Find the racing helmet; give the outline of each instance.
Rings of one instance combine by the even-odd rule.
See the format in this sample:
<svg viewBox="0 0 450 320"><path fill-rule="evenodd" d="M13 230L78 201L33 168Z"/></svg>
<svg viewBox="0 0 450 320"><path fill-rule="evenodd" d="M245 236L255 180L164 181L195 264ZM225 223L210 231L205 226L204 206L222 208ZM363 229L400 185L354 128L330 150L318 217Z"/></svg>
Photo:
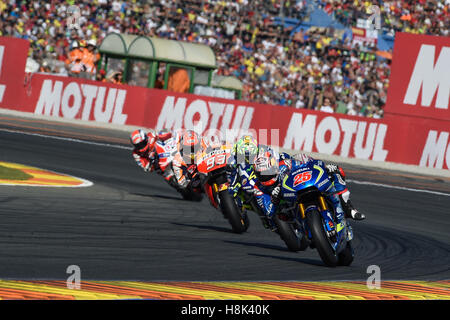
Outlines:
<svg viewBox="0 0 450 320"><path fill-rule="evenodd" d="M254 171L257 178L260 183L265 186L271 186L275 184L279 173L278 166L278 162L276 158L272 152L266 150L260 153L255 160L254 167Z"/></svg>
<svg viewBox="0 0 450 320"><path fill-rule="evenodd" d="M187 130L182 136L179 143L179 151L183 159L186 164L196 164L196 154L202 149L201 140L200 136L196 132L192 130Z"/></svg>
<svg viewBox="0 0 450 320"><path fill-rule="evenodd" d="M258 141L250 135L244 135L235 143L234 148L234 153L238 164L253 164L255 160L258 153Z"/></svg>
<svg viewBox="0 0 450 320"><path fill-rule="evenodd" d="M299 163L301 164L305 164L313 160L313 158L304 153L300 153L293 155L292 158L293 159Z"/></svg>
<svg viewBox="0 0 450 320"><path fill-rule="evenodd" d="M165 141L171 138L172 137L172 133L167 129L163 129L158 132L158 138L159 140L164 142Z"/></svg>
<svg viewBox="0 0 450 320"><path fill-rule="evenodd" d="M133 131L130 136L130 140L134 147L135 152L144 153L151 150L154 147L156 140L155 134L151 131L147 133L145 133L143 129L140 129Z"/></svg>

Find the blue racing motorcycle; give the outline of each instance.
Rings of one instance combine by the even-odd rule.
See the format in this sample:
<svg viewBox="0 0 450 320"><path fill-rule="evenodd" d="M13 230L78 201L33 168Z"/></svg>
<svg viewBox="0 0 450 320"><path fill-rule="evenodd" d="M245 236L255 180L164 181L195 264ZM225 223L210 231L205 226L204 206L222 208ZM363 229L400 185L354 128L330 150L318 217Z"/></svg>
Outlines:
<svg viewBox="0 0 450 320"><path fill-rule="evenodd" d="M336 210L333 204L325 195L333 192L334 186L332 180L330 180L323 162L319 160L313 160L306 163L300 162L293 159L291 171L284 177L281 184L281 189L282 197L285 203L289 203L292 209L290 218L303 225L305 235L311 242L310 247L316 248L322 260L327 266L334 267L338 265L343 265L347 266L351 264L354 258L354 251L352 247L352 241L353 235L351 227L344 218L340 223L336 216Z"/></svg>

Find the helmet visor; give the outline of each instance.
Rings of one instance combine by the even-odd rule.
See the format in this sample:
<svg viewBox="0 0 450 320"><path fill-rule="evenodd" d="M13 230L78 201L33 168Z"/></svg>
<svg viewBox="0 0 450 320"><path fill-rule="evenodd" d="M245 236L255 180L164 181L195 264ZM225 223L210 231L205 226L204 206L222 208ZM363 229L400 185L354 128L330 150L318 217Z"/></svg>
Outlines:
<svg viewBox="0 0 450 320"><path fill-rule="evenodd" d="M148 138L145 139L140 142L136 144L134 144L136 150L141 150L145 148L148 144Z"/></svg>

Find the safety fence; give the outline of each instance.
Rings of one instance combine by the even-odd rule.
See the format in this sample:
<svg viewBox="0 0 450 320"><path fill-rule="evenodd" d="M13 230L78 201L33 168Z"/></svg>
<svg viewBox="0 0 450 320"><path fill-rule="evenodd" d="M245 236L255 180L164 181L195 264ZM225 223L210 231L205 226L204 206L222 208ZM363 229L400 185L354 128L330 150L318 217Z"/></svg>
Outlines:
<svg viewBox="0 0 450 320"><path fill-rule="evenodd" d="M394 49L391 78L384 119L374 119L277 106L188 94L179 94L164 90L106 83L84 79L44 74L24 74L29 44L26 40L0 36L0 107L20 111L69 119L76 119L107 123L132 125L160 129L195 128L203 133L229 138L238 136L246 131L255 132L267 142L284 148L353 158L414 165L439 169L450 169L450 112L449 108L450 88L450 38L397 33Z"/></svg>

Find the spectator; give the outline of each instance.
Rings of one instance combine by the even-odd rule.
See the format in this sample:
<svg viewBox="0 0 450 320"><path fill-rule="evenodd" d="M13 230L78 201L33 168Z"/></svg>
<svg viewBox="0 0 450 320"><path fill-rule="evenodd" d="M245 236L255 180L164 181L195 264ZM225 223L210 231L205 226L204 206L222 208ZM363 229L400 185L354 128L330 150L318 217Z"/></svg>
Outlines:
<svg viewBox="0 0 450 320"><path fill-rule="evenodd" d="M304 29L291 37L291 30L276 24L275 19L282 10L283 16L304 20L309 10L306 0L286 1L281 8L282 0L240 0L232 1L206 0L171 1L165 0L99 0L95 1L79 0L75 3L80 9L79 29L67 29L67 1L55 0L50 3L42 0L28 1L12 1L0 1L0 35L19 37L30 40L30 57L42 65L44 61L58 60L67 62L67 68L82 68L77 59L77 48L82 40L95 40L98 44L109 32L117 32L155 36L210 45L216 53L219 75L236 75L244 84L243 99L261 103L281 104L298 108L315 108L322 105L323 98L328 98L336 104L347 106L346 113L377 117L384 115L382 111L389 83L390 61L377 59L374 47L353 45L350 39L340 38L332 30ZM355 25L358 18L368 19L368 9L372 4L381 7L383 31L393 35L398 31L432 35L449 36L449 20L450 4L448 0L390 1L318 0L324 9L337 20L349 27ZM97 57L94 53L94 59L81 59L92 72ZM46 71L58 73L62 70L51 62ZM321 85L320 93L312 88Z"/></svg>
<svg viewBox="0 0 450 320"><path fill-rule="evenodd" d="M323 103L318 109L319 111L324 112L330 113L334 113L334 109L331 104L331 100L329 98L325 98L323 99Z"/></svg>
<svg viewBox="0 0 450 320"><path fill-rule="evenodd" d="M100 54L95 52L96 46L96 41L92 39L87 42L87 46L86 47L82 52L82 62L85 66L86 68L86 72L87 72L95 76L96 73L97 63L100 59Z"/></svg>
<svg viewBox="0 0 450 320"><path fill-rule="evenodd" d="M310 109L317 110L319 106L321 106L323 101L323 97L322 86L318 85L316 85L314 89L314 93L311 94L309 98L308 109Z"/></svg>
<svg viewBox="0 0 450 320"><path fill-rule="evenodd" d="M79 46L78 42L76 41L75 40L72 44L72 49L69 53L69 57L66 60L66 64L70 65L71 64L76 63L74 62L78 59L82 59L83 57L83 51Z"/></svg>
<svg viewBox="0 0 450 320"><path fill-rule="evenodd" d="M74 62L70 64L70 74L73 76L80 76L82 72L86 72L86 67L82 61L83 60L79 57L77 57Z"/></svg>
<svg viewBox="0 0 450 320"><path fill-rule="evenodd" d="M107 81L106 77L106 73L105 70L102 69L96 74L95 79L97 81L105 82Z"/></svg>
<svg viewBox="0 0 450 320"><path fill-rule="evenodd" d="M115 71L117 72L113 72L109 77L107 77L108 82L110 82L114 84L122 84L123 82L123 71Z"/></svg>
<svg viewBox="0 0 450 320"><path fill-rule="evenodd" d="M182 68L175 68L173 67L170 69L167 89L174 92L181 93L185 93L189 92L190 86L190 81L188 73L186 69Z"/></svg>

